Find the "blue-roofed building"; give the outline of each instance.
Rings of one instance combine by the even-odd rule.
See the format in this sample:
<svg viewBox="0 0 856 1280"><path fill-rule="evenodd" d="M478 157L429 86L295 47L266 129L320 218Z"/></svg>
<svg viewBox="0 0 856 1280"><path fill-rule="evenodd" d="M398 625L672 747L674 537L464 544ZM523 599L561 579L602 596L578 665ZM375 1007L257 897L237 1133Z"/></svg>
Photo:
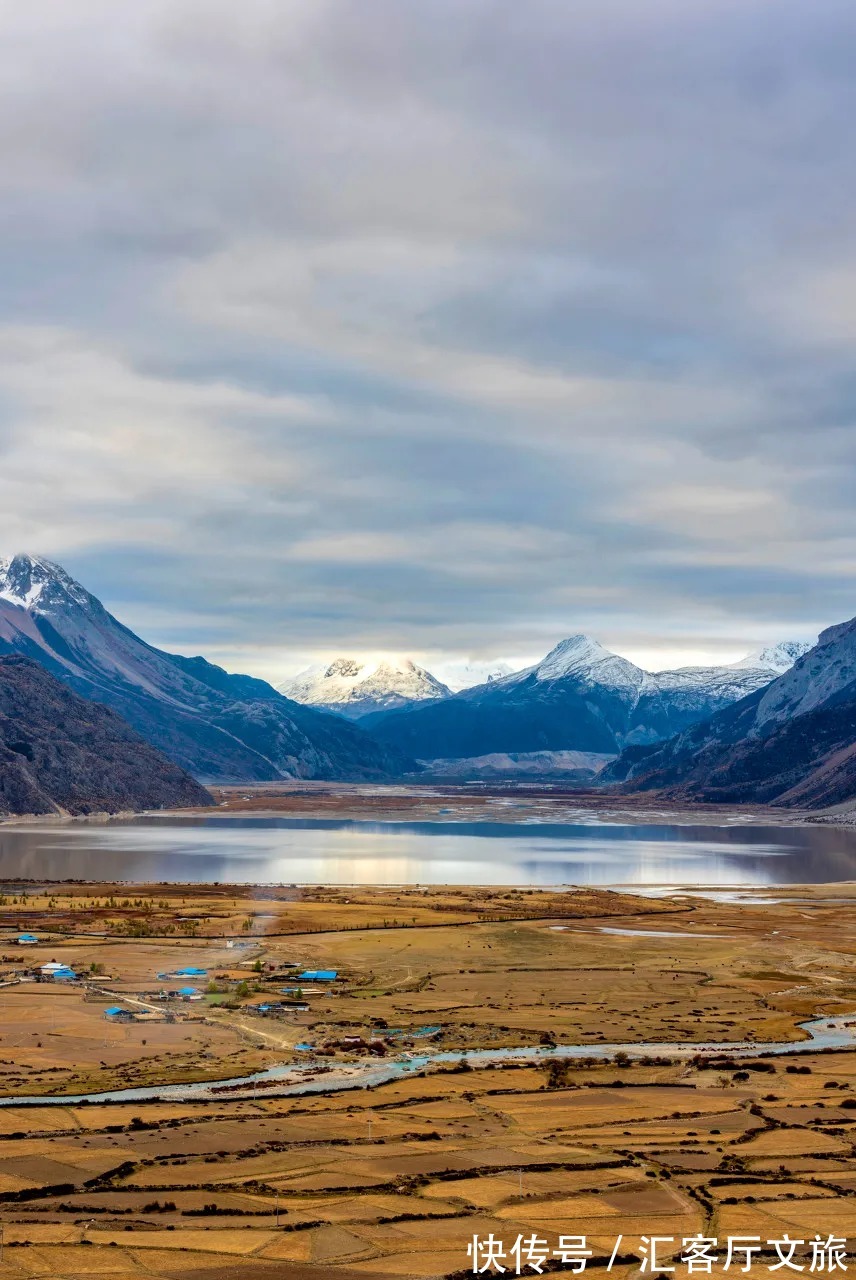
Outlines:
<svg viewBox="0 0 856 1280"><path fill-rule="evenodd" d="M189 977L194 976L207 976L207 969L193 966L186 966L176 970L175 975L180 977L183 976Z"/></svg>
<svg viewBox="0 0 856 1280"><path fill-rule="evenodd" d="M17 943L20 945L34 945L38 943L38 937L31 933L22 933L17 939Z"/></svg>
<svg viewBox="0 0 856 1280"><path fill-rule="evenodd" d="M198 988L188 986L178 989L178 994L183 997L189 997L198 994Z"/></svg>
<svg viewBox="0 0 856 1280"><path fill-rule="evenodd" d="M112 1006L104 1009L104 1016L111 1020L130 1021L134 1020L134 1016L132 1012L120 1006Z"/></svg>
<svg viewBox="0 0 856 1280"><path fill-rule="evenodd" d="M307 970L299 975L299 980L303 981L330 982L335 981L337 977L337 970Z"/></svg>

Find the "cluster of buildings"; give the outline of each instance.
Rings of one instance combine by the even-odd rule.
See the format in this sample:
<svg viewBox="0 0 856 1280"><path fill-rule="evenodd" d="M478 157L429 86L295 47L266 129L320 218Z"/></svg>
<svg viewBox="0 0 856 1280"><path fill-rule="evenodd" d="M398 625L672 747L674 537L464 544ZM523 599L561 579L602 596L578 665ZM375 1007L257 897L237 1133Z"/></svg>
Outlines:
<svg viewBox="0 0 856 1280"><path fill-rule="evenodd" d="M283 998L273 1000L268 998L245 1005L246 1010L264 1017L298 1013L308 1011L310 1007L307 997L307 993L302 985L296 985L279 988L278 995ZM318 970L306 969L298 973L291 972L301 966L288 963L282 966L290 971L290 980L296 984L321 984L325 986L335 983L338 979L338 971L330 969ZM277 974L275 970L265 976L268 981L277 979Z"/></svg>
<svg viewBox="0 0 856 1280"><path fill-rule="evenodd" d="M233 969L214 973L212 985L208 982L209 970L201 966L186 965L169 972L157 973L157 980L164 985L155 990L134 992L133 996L124 997L117 992L96 987L92 994L112 996L126 1002L110 1004L104 1010L104 1016L109 1022L124 1023L165 1019L172 1021L175 1015L168 1010L171 1003L197 1004L204 1002L207 994L217 988L216 995L231 997L236 995L245 1011L263 1017L289 1015L308 1011L310 1007L308 996L322 992L337 994L333 985L340 981L337 969L306 968L296 962L262 963L257 959L238 961ZM78 974L71 965L52 958L49 962L28 967L27 976L40 982L71 983L90 979L87 989L92 985L91 974ZM26 932L18 935L17 944L23 947L40 945L37 934ZM256 943L231 940L227 944L232 950L254 947ZM275 983L282 982L284 978L291 984L271 989ZM255 992L247 998L247 987L250 983ZM194 984L204 978L204 986ZM168 1007L155 1009L154 1004Z"/></svg>

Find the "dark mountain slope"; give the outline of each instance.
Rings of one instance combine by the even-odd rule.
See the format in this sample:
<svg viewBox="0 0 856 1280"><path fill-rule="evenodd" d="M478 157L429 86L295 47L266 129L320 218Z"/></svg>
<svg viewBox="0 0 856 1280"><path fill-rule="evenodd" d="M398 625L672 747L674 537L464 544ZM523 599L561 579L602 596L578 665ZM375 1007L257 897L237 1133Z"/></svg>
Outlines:
<svg viewBox="0 0 856 1280"><path fill-rule="evenodd" d="M20 656L0 657L0 813L46 813L64 811L74 814L213 804L212 798L193 778L168 760L109 709L78 696L38 664Z"/></svg>
<svg viewBox="0 0 856 1280"><path fill-rule="evenodd" d="M464 696L470 691L415 709L368 716L359 721L381 740L418 759L480 756L498 752L531 752L569 748L611 754L617 750L617 733L627 716L618 697L603 696L599 706L577 689L562 683L536 689L534 676L529 676L495 699L490 692L492 685L484 686L485 695Z"/></svg>
<svg viewBox="0 0 856 1280"><path fill-rule="evenodd" d="M231 675L200 657L187 658L160 651L137 637L59 566L42 559L22 555L0 562L0 653L20 653L32 658L83 696L112 707L150 742L193 775L208 780L270 780L285 776L336 778L381 778L402 772L407 764L393 748L381 745L357 726L286 699L264 682L244 675Z"/></svg>
<svg viewBox="0 0 856 1280"><path fill-rule="evenodd" d="M775 682L664 743L645 748L629 748L601 776L602 781L620 782L629 790L658 790L673 798L727 803L762 802L808 807L822 807L846 801L856 795L856 620L825 630L816 646Z"/></svg>

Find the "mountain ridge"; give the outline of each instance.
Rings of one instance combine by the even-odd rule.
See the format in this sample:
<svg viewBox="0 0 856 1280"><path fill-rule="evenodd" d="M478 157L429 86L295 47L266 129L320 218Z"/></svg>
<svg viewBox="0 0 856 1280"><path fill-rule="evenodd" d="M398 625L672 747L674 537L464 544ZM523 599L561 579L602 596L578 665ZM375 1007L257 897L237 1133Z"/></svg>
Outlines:
<svg viewBox="0 0 856 1280"><path fill-rule="evenodd" d="M98 599L53 561L21 553L0 560L0 653L20 653L39 663L83 696L111 707L146 739L188 772L210 781L268 781L283 777L378 778L397 776L408 763L395 750L378 743L356 725L286 699L265 682L249 676L231 674L201 658L170 654L147 643L109 613Z"/></svg>
<svg viewBox="0 0 856 1280"><path fill-rule="evenodd" d="M374 714L361 720L378 738L421 760L480 757L496 753L525 753L564 750L616 754L628 744L663 740L772 681L787 654L808 647L793 641L767 650L769 666L746 666L746 660L732 666L683 668L651 674L582 633L562 639L539 663L489 683L464 690L431 705Z"/></svg>
<svg viewBox="0 0 856 1280"><path fill-rule="evenodd" d="M673 799L723 803L757 802L818 807L838 804L856 795L856 618L823 631L816 644L770 684L664 742L646 747L631 747L603 771L602 781L618 783L625 791L655 790Z"/></svg>

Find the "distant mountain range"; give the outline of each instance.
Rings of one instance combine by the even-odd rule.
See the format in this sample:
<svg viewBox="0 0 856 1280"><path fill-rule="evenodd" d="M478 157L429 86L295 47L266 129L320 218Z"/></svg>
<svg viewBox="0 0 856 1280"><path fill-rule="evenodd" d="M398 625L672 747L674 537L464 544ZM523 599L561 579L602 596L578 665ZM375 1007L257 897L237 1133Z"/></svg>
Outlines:
<svg viewBox="0 0 856 1280"><path fill-rule="evenodd" d="M344 657L311 669L283 686L291 698L256 677L230 674L200 657L186 658L152 647L124 626L61 567L39 557L20 555L0 561L0 809L33 804L38 812L205 802L205 794L187 774L206 781L264 781L291 777L366 780L416 776L423 761L426 779L544 777L575 784L589 780L633 790L657 790L683 800L829 805L856 795L856 620L825 630L816 646L787 641L730 665L649 673L585 635L572 635L527 670L498 675L459 692L407 658L370 663Z"/></svg>
<svg viewBox="0 0 856 1280"><path fill-rule="evenodd" d="M540 664L444 698L408 708L368 713L359 722L382 741L417 760L460 759L495 754L576 751L615 755L627 744L662 741L770 683L810 646L792 641L762 651L731 666L687 668L650 674L582 634L561 641Z"/></svg>
<svg viewBox="0 0 856 1280"><path fill-rule="evenodd" d="M677 799L727 803L762 802L815 808L838 804L856 796L856 623L856 618L823 631L816 646L796 660L793 666L768 685L665 742L646 747L629 747L600 777L621 784L624 790L657 790Z"/></svg>
<svg viewBox="0 0 856 1280"><path fill-rule="evenodd" d="M196 781L141 738L112 710L79 696L35 662L17 655L0 658L0 814L88 813L211 805L214 799Z"/></svg>
<svg viewBox="0 0 856 1280"><path fill-rule="evenodd" d="M354 724L286 699L266 682L245 675L231 675L200 657L189 658L167 653L147 644L106 611L102 604L58 565L38 557L19 555L0 561L0 654L21 654L32 659L84 697L112 708L165 756L196 777L208 781L260 781L288 777L371 779L400 775L409 763L395 748L382 744Z"/></svg>

